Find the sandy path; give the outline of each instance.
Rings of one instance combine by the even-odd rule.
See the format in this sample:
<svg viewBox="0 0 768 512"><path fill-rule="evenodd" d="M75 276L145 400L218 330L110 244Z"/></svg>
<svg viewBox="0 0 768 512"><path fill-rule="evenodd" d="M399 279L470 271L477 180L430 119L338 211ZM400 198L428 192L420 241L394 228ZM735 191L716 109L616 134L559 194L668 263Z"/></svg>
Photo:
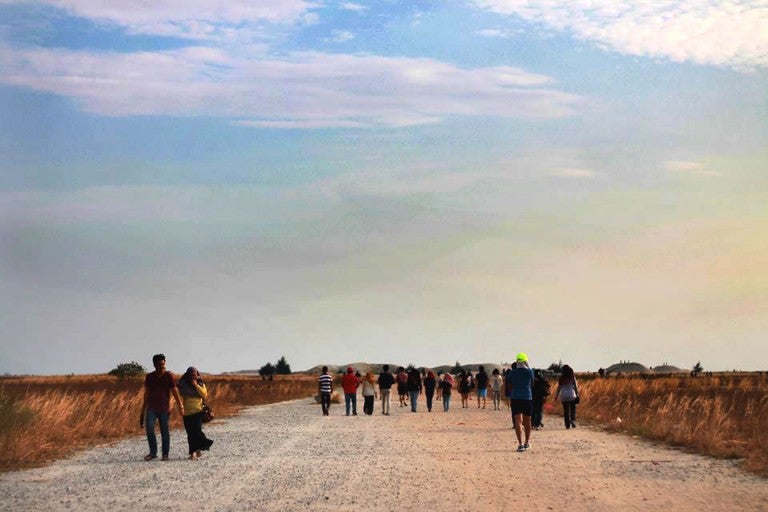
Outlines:
<svg viewBox="0 0 768 512"><path fill-rule="evenodd" d="M212 452L197 462L185 460L186 443L183 432L172 432L172 461L142 462L147 442L140 437L95 449L45 468L5 474L0 479L0 511L37 510L214 510L218 511L347 510L438 509L443 510L562 510L566 499L571 512L602 510L710 510L764 511L768 509L768 481L742 472L734 464L658 447L643 441L581 427L567 432L556 417L545 418L547 429L533 433L531 451L516 454L508 411L453 408L448 414L440 411L411 413L408 408L393 407L392 415L344 417L343 406L335 404L327 419L309 399L247 409L240 416L211 424L205 430L215 442Z"/></svg>

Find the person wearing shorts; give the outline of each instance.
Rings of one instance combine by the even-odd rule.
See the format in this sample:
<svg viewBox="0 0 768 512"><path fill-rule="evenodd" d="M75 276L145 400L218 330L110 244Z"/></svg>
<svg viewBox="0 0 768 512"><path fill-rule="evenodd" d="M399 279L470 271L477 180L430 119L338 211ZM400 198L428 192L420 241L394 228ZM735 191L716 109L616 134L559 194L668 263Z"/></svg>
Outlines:
<svg viewBox="0 0 768 512"><path fill-rule="evenodd" d="M532 403L532 384L534 375L528 364L528 358L526 354L521 352L516 357L516 366L507 374L506 383L510 398L510 404L514 427L518 443L517 452L523 452L529 449L530 434L532 429L531 417L533 408Z"/></svg>
<svg viewBox="0 0 768 512"><path fill-rule="evenodd" d="M487 374L485 371L484 366L481 365L477 374L475 378L477 389L477 407L481 409L481 400L482 402L482 408L486 409L487 391L488 383L489 379Z"/></svg>

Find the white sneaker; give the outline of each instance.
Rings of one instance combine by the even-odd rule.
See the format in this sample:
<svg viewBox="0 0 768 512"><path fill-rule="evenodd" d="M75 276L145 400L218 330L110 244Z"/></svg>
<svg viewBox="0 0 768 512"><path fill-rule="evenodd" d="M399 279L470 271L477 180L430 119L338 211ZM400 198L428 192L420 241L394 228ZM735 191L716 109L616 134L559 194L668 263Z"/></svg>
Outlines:
<svg viewBox="0 0 768 512"><path fill-rule="evenodd" d="M524 452L526 449L524 445L519 445L517 449L517 452Z"/></svg>

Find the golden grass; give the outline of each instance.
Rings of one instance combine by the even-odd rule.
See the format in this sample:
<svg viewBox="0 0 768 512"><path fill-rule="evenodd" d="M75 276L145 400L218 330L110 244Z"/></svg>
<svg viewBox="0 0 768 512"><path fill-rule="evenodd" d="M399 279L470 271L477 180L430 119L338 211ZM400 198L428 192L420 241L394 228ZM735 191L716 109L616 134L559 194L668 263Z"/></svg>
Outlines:
<svg viewBox="0 0 768 512"><path fill-rule="evenodd" d="M768 377L762 374L719 374L712 376L676 376L647 378L635 377L587 378L582 376L579 382L583 398L578 411L579 417L609 429L653 439L701 453L721 458L742 458L745 469L764 476L768 476L768 445L765 441L765 421L768 416Z"/></svg>
<svg viewBox="0 0 768 512"><path fill-rule="evenodd" d="M0 472L41 465L66 456L79 449L144 433L138 422L142 400L143 379L118 380L107 375L88 375L84 376L1 378L0 383ZM209 392L209 402L218 419L229 416L246 406L271 403L310 396L317 390L316 377L304 375L277 376L274 381L264 381L257 377L239 376L207 376L206 381ZM183 428L181 419L174 411L171 422L172 428Z"/></svg>
<svg viewBox="0 0 768 512"><path fill-rule="evenodd" d="M721 374L710 377L614 377L603 379L581 376L579 381L583 399L578 411L578 417L611 430L642 436L718 457L744 459L744 468L768 477L768 443L764 442L764 423L768 415L768 376L758 374L740 375ZM67 456L79 449L136 435L144 435L137 422L142 398L142 380L120 380L104 375L83 376L0 378L0 471L36 466ZM317 388L316 377L307 375L276 376L274 382L248 376L206 376L210 403L219 419L234 414L245 406L271 403L315 395ZM182 428L181 420L175 412L172 417L172 428Z"/></svg>

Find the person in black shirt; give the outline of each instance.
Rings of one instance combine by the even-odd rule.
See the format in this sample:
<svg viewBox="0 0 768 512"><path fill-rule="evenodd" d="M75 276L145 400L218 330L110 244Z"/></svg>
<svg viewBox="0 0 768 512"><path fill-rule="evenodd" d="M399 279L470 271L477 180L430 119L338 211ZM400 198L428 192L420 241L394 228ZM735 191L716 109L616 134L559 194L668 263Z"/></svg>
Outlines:
<svg viewBox="0 0 768 512"><path fill-rule="evenodd" d="M382 415L390 415L390 397L391 389L394 384L394 377L389 371L389 365L385 364L382 369L383 371L378 378L379 391L382 404Z"/></svg>
<svg viewBox="0 0 768 512"><path fill-rule="evenodd" d="M482 408L485 409L486 408L488 377L487 373L485 371L484 366L481 365L475 378L477 389L477 394L478 408L481 408L481 401L482 399Z"/></svg>

